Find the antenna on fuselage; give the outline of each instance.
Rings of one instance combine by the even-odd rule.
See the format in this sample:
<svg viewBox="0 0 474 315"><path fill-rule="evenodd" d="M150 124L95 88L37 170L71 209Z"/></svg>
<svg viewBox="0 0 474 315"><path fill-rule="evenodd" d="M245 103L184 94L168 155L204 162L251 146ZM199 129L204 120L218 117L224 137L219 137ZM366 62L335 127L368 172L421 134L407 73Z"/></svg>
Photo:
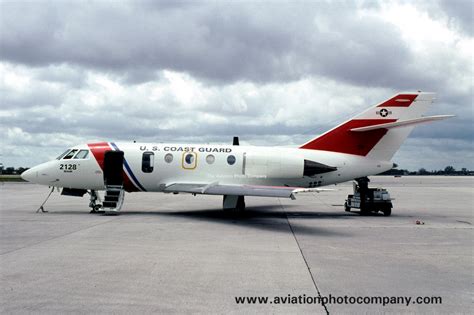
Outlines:
<svg viewBox="0 0 474 315"><path fill-rule="evenodd" d="M235 146L239 146L239 138L238 136L234 136L233 139L233 145Z"/></svg>

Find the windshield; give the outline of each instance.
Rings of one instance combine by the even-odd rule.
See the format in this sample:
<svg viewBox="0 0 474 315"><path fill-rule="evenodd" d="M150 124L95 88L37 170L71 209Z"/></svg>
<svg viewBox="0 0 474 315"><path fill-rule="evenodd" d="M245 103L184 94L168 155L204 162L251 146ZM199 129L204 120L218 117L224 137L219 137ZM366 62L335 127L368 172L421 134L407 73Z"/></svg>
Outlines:
<svg viewBox="0 0 474 315"><path fill-rule="evenodd" d="M66 154L63 159L71 159L75 154L78 150L76 149L71 150L68 154L67 152L67 156Z"/></svg>
<svg viewBox="0 0 474 315"><path fill-rule="evenodd" d="M70 150L71 149L67 149L67 150L56 158L58 160L59 160L65 156Z"/></svg>
<svg viewBox="0 0 474 315"><path fill-rule="evenodd" d="M76 155L74 158L75 159L86 159L88 155L89 151L87 150L80 150Z"/></svg>

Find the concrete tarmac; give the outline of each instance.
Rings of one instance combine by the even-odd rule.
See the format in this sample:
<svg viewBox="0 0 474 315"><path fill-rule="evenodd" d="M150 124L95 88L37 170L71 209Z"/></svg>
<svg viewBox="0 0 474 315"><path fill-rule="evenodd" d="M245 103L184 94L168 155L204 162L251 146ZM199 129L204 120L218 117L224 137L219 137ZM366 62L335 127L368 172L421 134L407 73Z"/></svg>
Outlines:
<svg viewBox="0 0 474 315"><path fill-rule="evenodd" d="M121 216L109 216L88 213L88 198L67 197L54 193L44 208L50 213L34 213L48 193L47 187L23 183L0 183L0 313L9 313L328 313L472 313L473 242L474 177L395 177L371 177L371 185L387 188L395 200L392 216L359 216L356 212L345 213L342 204L352 189L352 183L329 187L337 190L316 194L299 194L296 200L261 198L246 198L247 209L241 217L221 211L222 197L139 193L127 194ZM331 302L324 305L305 303L319 296L336 298L353 297L405 297L413 299L409 304L356 304ZM237 304L235 297L268 297L272 304ZM443 304L413 304L415 297L441 297ZM274 297L288 298L288 294L300 304L278 304ZM416 220L423 221L423 225L414 224Z"/></svg>

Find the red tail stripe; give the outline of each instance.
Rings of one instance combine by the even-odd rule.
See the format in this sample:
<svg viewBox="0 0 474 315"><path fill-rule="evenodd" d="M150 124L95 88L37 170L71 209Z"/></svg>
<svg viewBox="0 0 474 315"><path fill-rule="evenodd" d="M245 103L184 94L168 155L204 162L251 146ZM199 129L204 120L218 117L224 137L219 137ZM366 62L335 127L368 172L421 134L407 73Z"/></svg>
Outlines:
<svg viewBox="0 0 474 315"><path fill-rule="evenodd" d="M408 107L411 105L418 95L416 94L399 94L394 97L377 106L378 107Z"/></svg>
<svg viewBox="0 0 474 315"><path fill-rule="evenodd" d="M381 129L363 132L353 132L349 130L353 128L369 126L386 123L395 122L397 119L360 119L358 120L352 120L326 133L301 147L301 149L305 149L320 150L366 156L387 132L387 129Z"/></svg>

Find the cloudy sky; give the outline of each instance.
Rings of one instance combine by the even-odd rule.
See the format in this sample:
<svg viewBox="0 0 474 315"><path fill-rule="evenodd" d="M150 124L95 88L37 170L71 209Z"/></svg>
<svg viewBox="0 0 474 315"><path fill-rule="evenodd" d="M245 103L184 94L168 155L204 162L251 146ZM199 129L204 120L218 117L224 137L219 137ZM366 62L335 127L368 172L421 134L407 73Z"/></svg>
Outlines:
<svg viewBox="0 0 474 315"><path fill-rule="evenodd" d="M97 140L122 141L231 143L233 135L240 135L242 144L265 145L299 145L368 107L400 91L432 91L438 93L437 102L429 114L456 114L457 118L417 128L394 158L401 168L416 169L423 167L437 169L450 165L474 169L473 119L473 9L471 0L427 1L372 1L254 2L98 1L69 3L65 1L0 1L0 162L6 165L31 166L55 157L70 145Z"/></svg>

